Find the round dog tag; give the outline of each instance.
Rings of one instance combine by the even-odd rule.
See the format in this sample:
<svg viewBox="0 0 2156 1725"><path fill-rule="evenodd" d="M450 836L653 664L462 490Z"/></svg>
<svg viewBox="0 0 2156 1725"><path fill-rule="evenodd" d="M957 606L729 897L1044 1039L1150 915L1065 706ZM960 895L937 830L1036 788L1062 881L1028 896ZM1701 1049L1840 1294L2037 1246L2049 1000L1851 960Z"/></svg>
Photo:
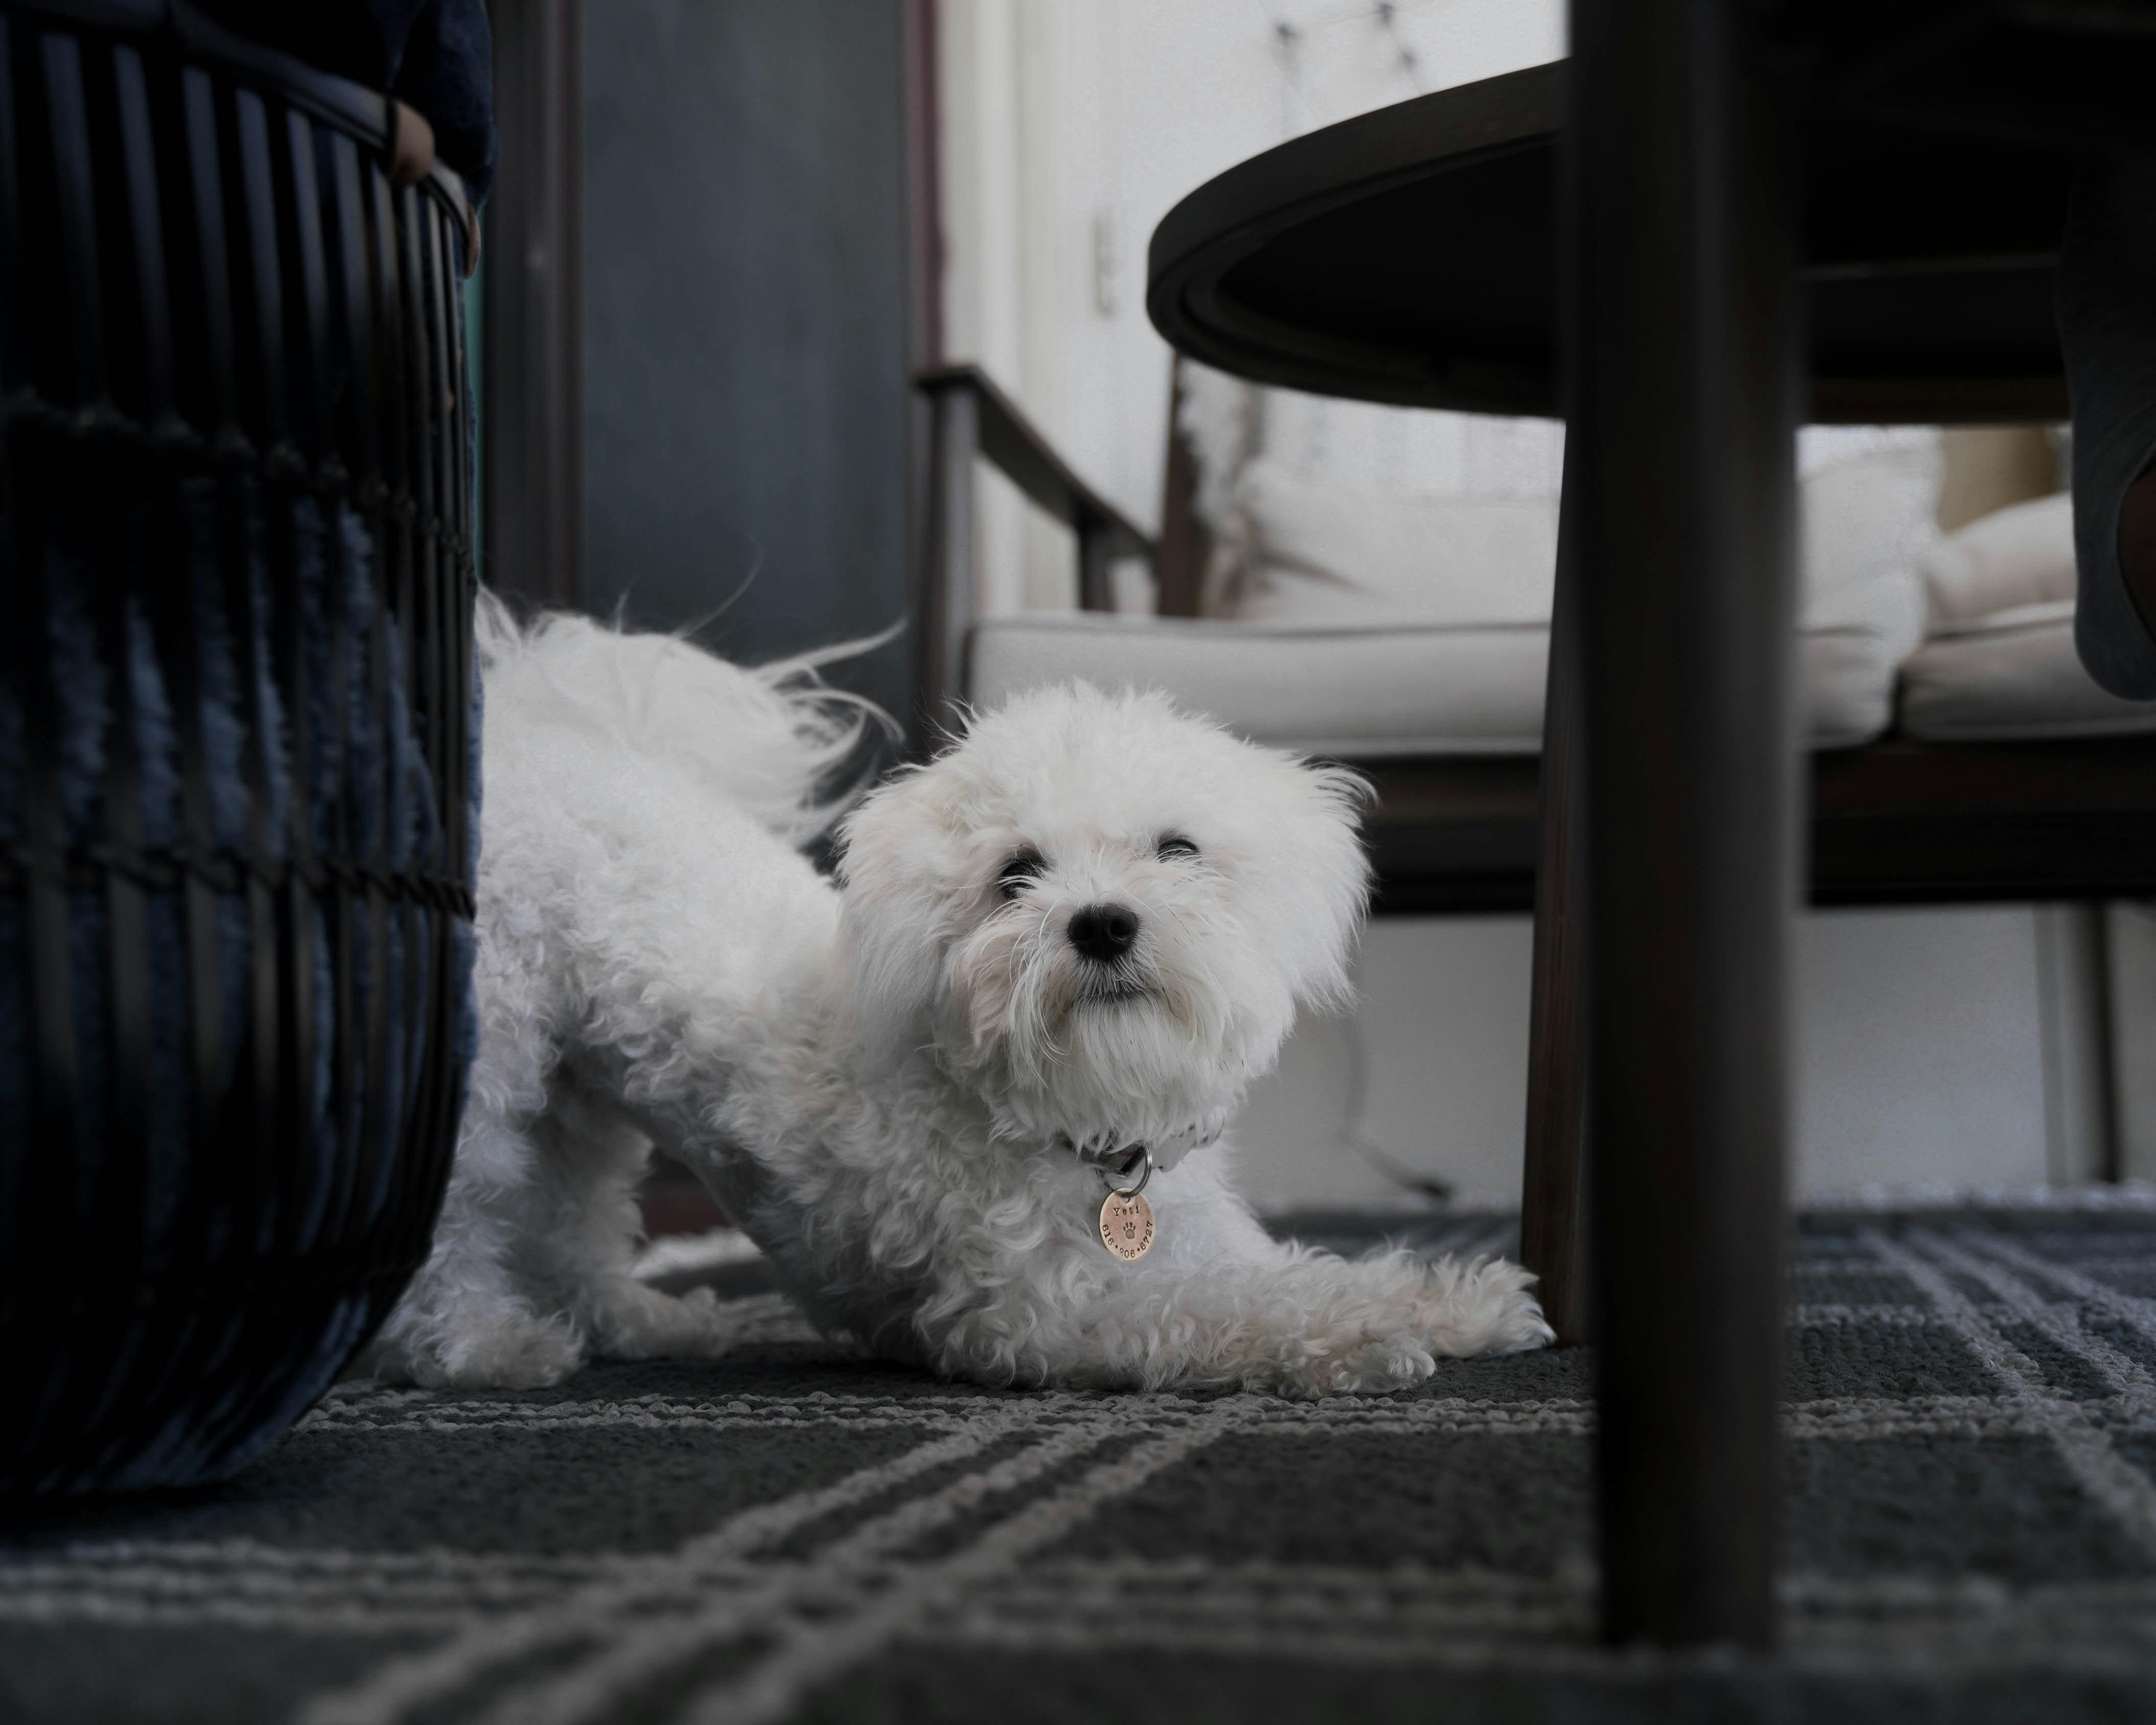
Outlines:
<svg viewBox="0 0 2156 1725"><path fill-rule="evenodd" d="M1100 1209L1098 1224L1100 1236L1109 1250L1123 1260L1133 1262L1145 1255L1154 1237L1154 1216L1149 1203L1139 1194L1111 1191Z"/></svg>

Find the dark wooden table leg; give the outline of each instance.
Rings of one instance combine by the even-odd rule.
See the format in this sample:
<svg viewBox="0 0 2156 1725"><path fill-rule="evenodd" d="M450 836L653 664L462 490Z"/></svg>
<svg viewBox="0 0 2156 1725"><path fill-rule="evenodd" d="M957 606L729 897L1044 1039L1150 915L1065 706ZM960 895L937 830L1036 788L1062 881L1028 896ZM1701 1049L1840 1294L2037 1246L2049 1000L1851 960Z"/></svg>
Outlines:
<svg viewBox="0 0 2156 1725"><path fill-rule="evenodd" d="M1522 1263L1539 1277L1537 1293L1561 1346L1587 1341L1589 1313L1584 1116L1586 1077L1583 945L1584 785L1579 771L1578 586L1575 539L1561 511L1558 575L1547 677L1532 982L1522 1228Z"/></svg>
<svg viewBox="0 0 2156 1725"><path fill-rule="evenodd" d="M1796 332L1791 105L1747 30L1759 8L1727 0L1573 0L1565 172L1571 513L1580 574L1581 732L1591 842L1586 867L1595 1337L1601 1352L1600 1470L1604 1634L1616 1640L1771 1642L1777 1491L1776 1416L1783 1241L1787 953L1796 897L1793 519Z"/></svg>

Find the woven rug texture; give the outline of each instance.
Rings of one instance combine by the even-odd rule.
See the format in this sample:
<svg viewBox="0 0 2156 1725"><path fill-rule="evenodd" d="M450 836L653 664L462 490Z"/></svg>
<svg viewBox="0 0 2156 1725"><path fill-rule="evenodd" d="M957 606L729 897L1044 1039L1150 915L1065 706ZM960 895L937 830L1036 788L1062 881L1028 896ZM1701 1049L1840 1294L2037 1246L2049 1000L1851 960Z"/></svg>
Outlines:
<svg viewBox="0 0 2156 1725"><path fill-rule="evenodd" d="M161 1497L12 1510L0 1535L0 1721L403 1725L643 1725L643 1722L1347 1720L2077 1722L2156 1717L2156 1216L2033 1213L1810 1219L1794 1252L1784 1425L1784 1647L1774 1656L1604 1648L1595 1639L1592 1526L1593 1358L1584 1350L1449 1364L1414 1393L1305 1404L1264 1396L1003 1392L939 1383L821 1343L777 1294L741 1293L757 1339L724 1362L594 1367L551 1392L451 1394L341 1385L268 1457L225 1486ZM1511 1224L1488 1219L1416 1224L1406 1235L1430 1250L1508 1249ZM1359 1250L1373 1231L1334 1223L1327 1242Z"/></svg>

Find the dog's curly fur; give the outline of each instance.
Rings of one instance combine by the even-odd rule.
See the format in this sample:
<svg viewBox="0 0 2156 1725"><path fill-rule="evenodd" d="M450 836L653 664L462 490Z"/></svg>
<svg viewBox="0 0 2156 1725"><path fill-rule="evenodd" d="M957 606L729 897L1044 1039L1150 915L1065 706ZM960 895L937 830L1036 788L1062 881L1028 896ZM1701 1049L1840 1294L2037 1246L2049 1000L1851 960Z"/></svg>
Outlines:
<svg viewBox="0 0 2156 1725"><path fill-rule="evenodd" d="M695 1167L819 1326L885 1354L985 1383L1115 1386L1245 1385L1306 1394L1391 1389L1429 1376L1438 1357L1532 1348L1550 1338L1521 1269L1500 1260L1429 1265L1399 1251L1356 1261L1272 1240L1229 1189L1220 1130L1305 1004L1340 1002L1368 890L1352 775L1247 744L1150 695L1067 686L1013 700L927 766L890 778L843 820L840 882L821 879L797 848L832 820L815 796L854 743L862 716L800 662L747 672L665 636L622 634L562 616L522 629L490 607L480 633L488 701L480 936L480 1047L446 1204L430 1259L372 1351L376 1373L436 1385L551 1384L589 1358L718 1354L730 1343L726 1312L706 1293L676 1300L634 1280L634 1188L652 1141ZM1195 1146L1149 1183L1158 1243L1135 1265L1110 1255L1094 1231L1106 1182L1094 1153ZM1086 938L1073 915L1110 905L1135 919Z"/></svg>

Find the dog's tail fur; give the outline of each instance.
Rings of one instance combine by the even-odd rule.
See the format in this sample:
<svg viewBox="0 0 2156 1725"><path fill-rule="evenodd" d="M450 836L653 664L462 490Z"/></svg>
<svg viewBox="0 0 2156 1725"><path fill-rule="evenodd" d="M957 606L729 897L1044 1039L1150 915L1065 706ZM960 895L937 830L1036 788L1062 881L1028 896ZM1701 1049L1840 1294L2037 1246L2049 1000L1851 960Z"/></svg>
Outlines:
<svg viewBox="0 0 2156 1725"><path fill-rule="evenodd" d="M546 613L523 623L494 593L480 592L475 644L484 680L488 724L543 721L550 715L599 721L646 752L671 757L789 844L803 845L826 832L865 787L865 738L871 726L896 736L897 726L875 703L822 681L822 667L880 645L883 637L745 669L671 634L627 632L568 613Z"/></svg>

